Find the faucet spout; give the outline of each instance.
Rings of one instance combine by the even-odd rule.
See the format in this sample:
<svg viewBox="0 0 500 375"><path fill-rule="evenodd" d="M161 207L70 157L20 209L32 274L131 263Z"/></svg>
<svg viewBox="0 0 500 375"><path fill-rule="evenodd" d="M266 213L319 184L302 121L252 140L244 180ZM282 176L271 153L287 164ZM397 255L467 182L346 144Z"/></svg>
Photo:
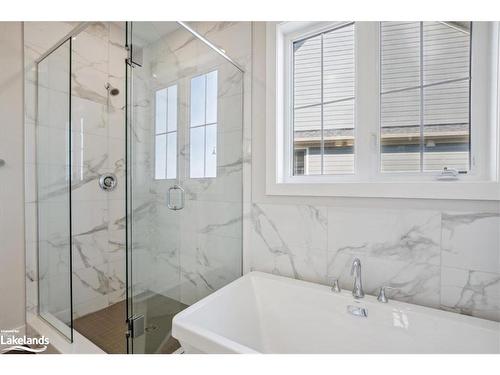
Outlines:
<svg viewBox="0 0 500 375"><path fill-rule="evenodd" d="M356 298L362 298L364 297L364 293L362 285L361 272L361 263L360 259L356 257L353 261L351 269L351 276L355 275L354 276L354 283L352 293L355 299Z"/></svg>

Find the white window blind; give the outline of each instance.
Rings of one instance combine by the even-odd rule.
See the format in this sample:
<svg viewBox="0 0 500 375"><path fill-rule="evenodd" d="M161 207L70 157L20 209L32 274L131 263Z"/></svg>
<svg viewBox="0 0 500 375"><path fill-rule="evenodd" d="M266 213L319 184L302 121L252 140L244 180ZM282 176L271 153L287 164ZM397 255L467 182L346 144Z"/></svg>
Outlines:
<svg viewBox="0 0 500 375"><path fill-rule="evenodd" d="M293 42L293 175L345 174L354 172L354 124L355 70L355 23L349 23L325 32Z"/></svg>
<svg viewBox="0 0 500 375"><path fill-rule="evenodd" d="M382 172L417 172L441 170L446 167L465 172L470 169L470 62L471 24L467 22L382 22L380 39L381 47L381 168Z"/></svg>

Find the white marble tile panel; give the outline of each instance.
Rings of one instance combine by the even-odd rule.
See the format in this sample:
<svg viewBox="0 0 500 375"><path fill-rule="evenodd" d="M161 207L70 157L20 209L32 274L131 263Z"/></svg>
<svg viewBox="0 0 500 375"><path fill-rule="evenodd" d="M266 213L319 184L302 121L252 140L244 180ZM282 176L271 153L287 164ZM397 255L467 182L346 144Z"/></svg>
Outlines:
<svg viewBox="0 0 500 375"><path fill-rule="evenodd" d="M500 273L500 214L496 212L462 213L457 212L444 212L442 215L442 260L443 266L477 271L495 273Z"/></svg>
<svg viewBox="0 0 500 375"><path fill-rule="evenodd" d="M362 274L365 292L375 295L381 286L391 286L397 289L390 293L392 298L409 302L431 306L439 306L440 263L441 216L439 212L431 211L372 209L365 208L355 209L344 209L330 207L328 218L328 277L330 281L334 278L339 279L342 288L351 290L353 278L349 274L354 257L358 257L362 263Z"/></svg>
<svg viewBox="0 0 500 375"><path fill-rule="evenodd" d="M261 204L254 204L252 210L252 216L251 218L255 233L262 238L269 248L273 251L282 251L288 246L292 245L303 248L327 249L327 208L323 206L299 205Z"/></svg>
<svg viewBox="0 0 500 375"><path fill-rule="evenodd" d="M500 274L443 267L442 269L441 292L441 307L448 310L487 319L500 321Z"/></svg>

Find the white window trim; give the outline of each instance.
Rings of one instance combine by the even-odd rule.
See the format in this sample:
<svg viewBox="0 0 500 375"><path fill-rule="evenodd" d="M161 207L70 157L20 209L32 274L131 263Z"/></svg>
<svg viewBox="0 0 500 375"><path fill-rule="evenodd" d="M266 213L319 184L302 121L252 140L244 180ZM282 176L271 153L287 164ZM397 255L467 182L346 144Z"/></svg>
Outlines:
<svg viewBox="0 0 500 375"><path fill-rule="evenodd" d="M473 102L471 116L473 124L493 124L481 132L474 132L471 136L471 151L478 165L485 167L455 181L437 181L434 173L379 173L379 159L370 156L379 153L379 99L370 93L379 91L379 75L378 66L369 62L379 58L379 24L375 22L356 22L357 30L365 30L356 36L356 51L368 48L373 58L356 59L356 89L361 81L370 90L356 90L355 104L364 100L364 108L369 110L355 113L355 165L357 171L363 171L363 180L357 174L338 176L290 176L290 150L288 116L290 105L289 89L287 85L290 80L289 64L285 62L291 47L289 42L298 36L299 29L301 37L327 29L340 23L296 22L267 22L266 55L266 195L275 195L366 197L489 200L500 200L500 161L499 156L500 142L498 126L499 112L499 51L496 47L489 72L473 72L472 101L489 104L482 108ZM491 45L498 46L499 28L496 23L474 23L473 39L489 28L489 39L481 39L482 43L473 43L472 60L480 56L474 49L484 50ZM358 132L358 123L364 123L364 132Z"/></svg>

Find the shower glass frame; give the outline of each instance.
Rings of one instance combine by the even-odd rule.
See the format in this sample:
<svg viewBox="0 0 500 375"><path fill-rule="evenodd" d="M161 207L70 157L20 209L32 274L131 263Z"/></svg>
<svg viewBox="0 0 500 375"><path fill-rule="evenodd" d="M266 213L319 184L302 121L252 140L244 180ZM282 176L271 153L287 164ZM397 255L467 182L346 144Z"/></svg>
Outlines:
<svg viewBox="0 0 500 375"><path fill-rule="evenodd" d="M35 144L36 166L36 219L37 226L36 230L37 254L36 258L37 276L37 312L38 316L58 331L72 343L74 339L73 328L73 297L72 274L72 191L71 185L72 181L72 143L71 139L72 129L71 91L72 87L72 37L71 35L64 38L35 62L36 66L36 100L35 104L36 112L36 139ZM41 284L40 280L41 270L41 230L40 203L40 195L41 166L38 153L40 149L39 139L41 130L40 111L40 66L56 53L62 48L68 48L68 90L67 94L68 126L64 128L67 133L66 141L67 143L67 168L65 172L67 180L67 190L68 206L67 210L68 218L68 265L69 275L68 279L69 295L69 324L53 316L49 317L45 316L45 312L41 310ZM66 331L65 327L69 327L69 332L64 332ZM65 326L64 328L59 325Z"/></svg>
<svg viewBox="0 0 500 375"><path fill-rule="evenodd" d="M134 110L135 103L134 78L134 69L141 69L144 63L140 57L136 59L137 52L142 53L140 46L134 52L134 43L135 37L134 22L128 21L126 25L126 48L128 52L128 57L126 62L125 95L126 110L125 112L126 134L125 162L126 174L126 184L125 188L126 202L126 298L127 319L129 330L127 334L127 352L132 354L137 353L145 353L142 341L135 343L136 338L132 337L134 329L134 320L141 311L136 311L135 307L137 297L134 291L135 281L134 272L138 272L134 267L134 259L139 259L137 254L134 255L134 242L138 238L133 238L134 214L134 191L133 178L135 165L134 136L135 115ZM240 74L238 78L239 82L240 98L239 108L241 139L239 140L242 165L243 163L243 149L244 111L243 107L244 99L244 69L211 42L189 25L181 21L177 22L178 28L193 36L195 40L205 46L213 55L215 59L219 59L236 71ZM240 228L241 234L238 263L236 273L241 277L243 270L243 223L241 219ZM243 171L241 175L240 191L241 195L238 202L228 201L239 206L240 214L243 215ZM174 182L180 184L186 183L190 178L187 174L184 179L180 174L179 159L177 159L178 171ZM179 122L177 126L184 127L188 126ZM182 145L178 143L178 154ZM190 132L189 126L184 131ZM162 38L169 34L162 34ZM221 287L216 285L216 289Z"/></svg>

